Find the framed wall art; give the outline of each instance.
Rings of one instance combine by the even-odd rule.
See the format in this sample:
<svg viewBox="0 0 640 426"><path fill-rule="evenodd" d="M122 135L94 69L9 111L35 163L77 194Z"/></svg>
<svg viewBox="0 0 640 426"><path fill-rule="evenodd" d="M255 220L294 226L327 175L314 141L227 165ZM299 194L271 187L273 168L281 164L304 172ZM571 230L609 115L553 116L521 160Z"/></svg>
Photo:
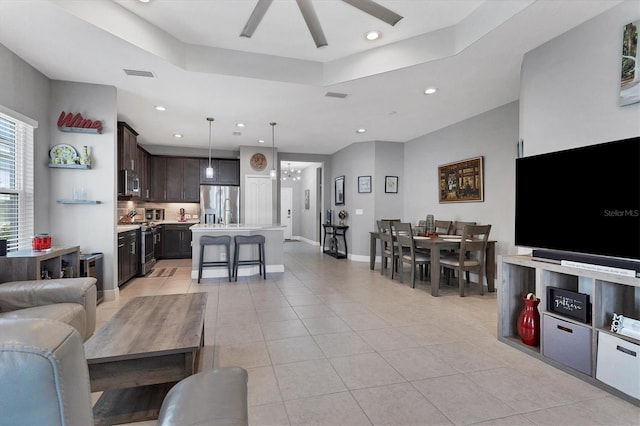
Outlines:
<svg viewBox="0 0 640 426"><path fill-rule="evenodd" d="M371 193L371 176L358 176L358 193Z"/></svg>
<svg viewBox="0 0 640 426"><path fill-rule="evenodd" d="M308 189L306 189L304 193L304 201L305 209L308 210L310 209L310 190Z"/></svg>
<svg viewBox="0 0 640 426"><path fill-rule="evenodd" d="M335 205L343 205L345 204L344 195L344 181L345 177L344 176L340 176L336 178L335 177L334 185L335 189L334 194L335 192Z"/></svg>
<svg viewBox="0 0 640 426"><path fill-rule="evenodd" d="M385 193L398 193L398 176L385 176Z"/></svg>
<svg viewBox="0 0 640 426"><path fill-rule="evenodd" d="M483 156L447 164L438 166L439 186L439 203L464 202L479 202L484 201L483 186Z"/></svg>
<svg viewBox="0 0 640 426"><path fill-rule="evenodd" d="M640 27L640 20L625 25L623 30L621 60L621 77L619 99L619 105L624 106L640 102L640 67L637 65L640 60L640 55L638 49L638 27Z"/></svg>

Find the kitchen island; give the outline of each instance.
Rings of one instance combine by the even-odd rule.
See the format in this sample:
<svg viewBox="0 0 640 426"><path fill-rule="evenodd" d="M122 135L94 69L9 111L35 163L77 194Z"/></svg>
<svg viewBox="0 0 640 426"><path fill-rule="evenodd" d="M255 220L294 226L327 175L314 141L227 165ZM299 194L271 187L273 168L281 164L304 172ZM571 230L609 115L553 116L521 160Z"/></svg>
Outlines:
<svg viewBox="0 0 640 426"><path fill-rule="evenodd" d="M231 224L227 225L215 224L197 224L190 227L192 234L192 268L191 277L197 280L200 251L200 237L205 236L213 236L230 235L232 240L231 251L232 258L234 251L233 238L237 235L265 235L265 256L267 273L284 272L283 254L284 232L284 226L279 224L259 225ZM226 254L224 248L220 246L207 246L205 256L205 261L224 261ZM227 268L203 268L202 278L212 278L227 277ZM238 267L238 277L259 275L259 267L252 265ZM257 247L242 246L240 252L241 259L254 259L258 258Z"/></svg>

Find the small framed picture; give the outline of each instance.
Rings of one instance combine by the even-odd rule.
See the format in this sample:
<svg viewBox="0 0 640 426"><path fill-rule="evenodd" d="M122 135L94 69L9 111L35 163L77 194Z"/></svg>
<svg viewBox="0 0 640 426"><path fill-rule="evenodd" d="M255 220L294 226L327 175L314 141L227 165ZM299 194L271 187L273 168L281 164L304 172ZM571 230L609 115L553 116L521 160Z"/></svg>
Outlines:
<svg viewBox="0 0 640 426"><path fill-rule="evenodd" d="M358 193L371 193L371 176L358 176Z"/></svg>
<svg viewBox="0 0 640 426"><path fill-rule="evenodd" d="M344 182L345 176L340 176L336 178L335 179L335 205L343 205L345 204L344 195Z"/></svg>
<svg viewBox="0 0 640 426"><path fill-rule="evenodd" d="M305 209L308 210L310 209L310 190L308 189L306 189L304 193L304 197Z"/></svg>
<svg viewBox="0 0 640 426"><path fill-rule="evenodd" d="M385 193L398 193L398 177L396 176L385 176Z"/></svg>

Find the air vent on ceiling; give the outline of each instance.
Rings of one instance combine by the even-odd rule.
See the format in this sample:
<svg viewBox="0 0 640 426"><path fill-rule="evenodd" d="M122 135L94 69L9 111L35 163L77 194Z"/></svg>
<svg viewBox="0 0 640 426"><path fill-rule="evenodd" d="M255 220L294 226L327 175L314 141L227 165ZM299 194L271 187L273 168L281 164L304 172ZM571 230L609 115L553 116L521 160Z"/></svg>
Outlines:
<svg viewBox="0 0 640 426"><path fill-rule="evenodd" d="M132 76L145 77L154 78L155 77L153 73L149 71L138 70L124 69L124 71L127 75Z"/></svg>
<svg viewBox="0 0 640 426"><path fill-rule="evenodd" d="M344 93L334 92L326 92L325 96L327 97L342 98L346 98L348 95Z"/></svg>
<svg viewBox="0 0 640 426"><path fill-rule="evenodd" d="M235 131L231 133L233 134L231 135L236 136L241 136L241 132L239 131Z"/></svg>

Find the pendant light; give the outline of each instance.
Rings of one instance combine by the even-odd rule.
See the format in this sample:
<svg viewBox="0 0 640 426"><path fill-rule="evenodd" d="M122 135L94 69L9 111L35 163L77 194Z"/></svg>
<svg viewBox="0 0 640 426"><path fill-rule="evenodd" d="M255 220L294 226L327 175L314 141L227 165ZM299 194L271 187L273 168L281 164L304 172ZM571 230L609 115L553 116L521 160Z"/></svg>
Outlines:
<svg viewBox="0 0 640 426"><path fill-rule="evenodd" d="M272 127L272 167L270 171L270 176L273 181L277 178L277 173L275 159L275 145L274 130L277 123L275 122L271 122L270 124Z"/></svg>
<svg viewBox="0 0 640 426"><path fill-rule="evenodd" d="M209 123L209 163L207 168L206 169L205 174L206 178L213 178L214 176L214 172L211 163L212 141L211 130L214 119L213 117L207 117L206 119Z"/></svg>

